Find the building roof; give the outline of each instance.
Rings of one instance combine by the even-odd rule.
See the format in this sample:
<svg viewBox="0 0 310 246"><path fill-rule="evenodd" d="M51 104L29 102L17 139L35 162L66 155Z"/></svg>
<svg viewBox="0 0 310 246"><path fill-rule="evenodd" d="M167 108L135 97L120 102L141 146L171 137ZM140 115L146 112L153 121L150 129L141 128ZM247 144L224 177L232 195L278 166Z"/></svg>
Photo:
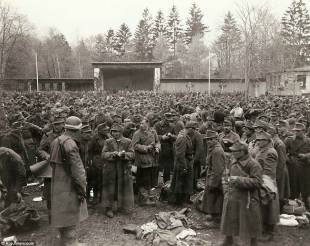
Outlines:
<svg viewBox="0 0 310 246"><path fill-rule="evenodd" d="M118 69L136 69L151 68L160 67L162 66L162 62L93 62L91 63L94 68L101 68Z"/></svg>
<svg viewBox="0 0 310 246"><path fill-rule="evenodd" d="M282 70L278 70L270 71L269 74L273 73L277 73L292 72L310 72L310 66L305 66L301 67L295 68L290 68Z"/></svg>
<svg viewBox="0 0 310 246"><path fill-rule="evenodd" d="M287 69L284 71L293 72L310 72L310 66L303 66L305 67L300 67L291 69Z"/></svg>
<svg viewBox="0 0 310 246"><path fill-rule="evenodd" d="M161 83L188 83L190 82L195 83L208 83L208 78L161 78ZM218 82L228 83L237 82L239 83L240 82L244 83L244 79L242 78L235 78L233 79L225 78L211 77L210 80L211 83ZM265 78L256 78L254 79L250 79L250 82L266 82Z"/></svg>

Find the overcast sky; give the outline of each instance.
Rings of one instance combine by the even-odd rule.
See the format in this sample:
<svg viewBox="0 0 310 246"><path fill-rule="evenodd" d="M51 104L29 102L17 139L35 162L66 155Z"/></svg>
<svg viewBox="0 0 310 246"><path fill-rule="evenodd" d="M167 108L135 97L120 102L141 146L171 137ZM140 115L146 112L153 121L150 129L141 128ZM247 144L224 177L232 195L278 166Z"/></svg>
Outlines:
<svg viewBox="0 0 310 246"><path fill-rule="evenodd" d="M110 28L117 29L124 22L128 25L133 33L141 17L141 14L144 8L149 8L154 17L160 8L166 16L174 3L176 5L184 24L188 14L189 10L193 0L96 0L6 0L10 3L21 13L27 16L29 20L36 28L36 33L41 37L46 35L49 27L54 27L64 34L70 43L75 43L80 38L104 32ZM211 32L207 34L206 39L213 41L222 23L225 15L229 10L235 14L238 4L242 4L243 0L195 0L196 4L200 7L204 15L204 23L209 26ZM268 5L275 16L280 19L292 0L269 0L264 3ZM261 5L265 0L247 0L247 2Z"/></svg>

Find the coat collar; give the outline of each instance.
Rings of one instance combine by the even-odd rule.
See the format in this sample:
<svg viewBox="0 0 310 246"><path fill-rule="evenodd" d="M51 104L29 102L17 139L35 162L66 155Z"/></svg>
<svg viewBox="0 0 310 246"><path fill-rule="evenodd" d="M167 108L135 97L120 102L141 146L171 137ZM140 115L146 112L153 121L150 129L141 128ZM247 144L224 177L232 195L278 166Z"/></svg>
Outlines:
<svg viewBox="0 0 310 246"><path fill-rule="evenodd" d="M80 143L81 141L81 137L79 132L77 130L76 132L72 131L65 131L64 134L65 136L69 136L71 138L76 142Z"/></svg>

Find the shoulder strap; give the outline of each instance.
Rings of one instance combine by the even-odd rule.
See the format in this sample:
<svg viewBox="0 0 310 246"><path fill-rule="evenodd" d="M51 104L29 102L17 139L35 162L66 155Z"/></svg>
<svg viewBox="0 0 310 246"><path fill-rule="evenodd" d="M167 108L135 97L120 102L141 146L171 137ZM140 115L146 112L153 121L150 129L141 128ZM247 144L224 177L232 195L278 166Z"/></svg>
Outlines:
<svg viewBox="0 0 310 246"><path fill-rule="evenodd" d="M238 162L236 162L237 167L239 168L246 177L250 176L249 175L248 173L242 165Z"/></svg>
<svg viewBox="0 0 310 246"><path fill-rule="evenodd" d="M70 175L71 171L70 170L69 162L67 160L66 151L65 153L64 143L71 137L67 137L67 136L63 138L61 136L57 138L59 146L60 154L61 152L61 157L64 169L67 174Z"/></svg>

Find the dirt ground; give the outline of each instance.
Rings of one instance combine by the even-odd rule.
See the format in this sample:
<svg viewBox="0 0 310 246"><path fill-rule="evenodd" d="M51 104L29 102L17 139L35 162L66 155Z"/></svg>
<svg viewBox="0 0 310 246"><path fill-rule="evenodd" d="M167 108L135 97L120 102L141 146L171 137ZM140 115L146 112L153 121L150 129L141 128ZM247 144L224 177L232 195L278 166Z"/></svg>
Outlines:
<svg viewBox="0 0 310 246"><path fill-rule="evenodd" d="M106 217L100 209L89 208L89 218L81 224L79 229L80 241L89 244L87 245L118 246L140 246L145 245L144 241L136 240L134 235L124 234L122 228L127 224L134 224L141 225L152 220L155 214L161 211L167 211L180 210L180 208L173 207L165 203L158 202L155 207L136 207L131 215L126 215L118 214L112 219ZM42 217L40 224L37 228L32 229L31 231L15 233L14 235L20 240L29 240L34 241L39 246L58 245L57 232L49 226L45 206L42 202L32 202L33 196L41 195L38 193L26 198L26 202L33 207L37 209ZM258 245L271 246L310 246L310 229L305 229L282 227L278 227L273 241L268 243L262 243ZM196 229L198 236L208 242L206 246L217 245L223 238L218 229ZM195 225L202 225L205 220L205 215L192 208L189 214L190 220L194 222ZM238 240L239 245L248 245L248 243Z"/></svg>

